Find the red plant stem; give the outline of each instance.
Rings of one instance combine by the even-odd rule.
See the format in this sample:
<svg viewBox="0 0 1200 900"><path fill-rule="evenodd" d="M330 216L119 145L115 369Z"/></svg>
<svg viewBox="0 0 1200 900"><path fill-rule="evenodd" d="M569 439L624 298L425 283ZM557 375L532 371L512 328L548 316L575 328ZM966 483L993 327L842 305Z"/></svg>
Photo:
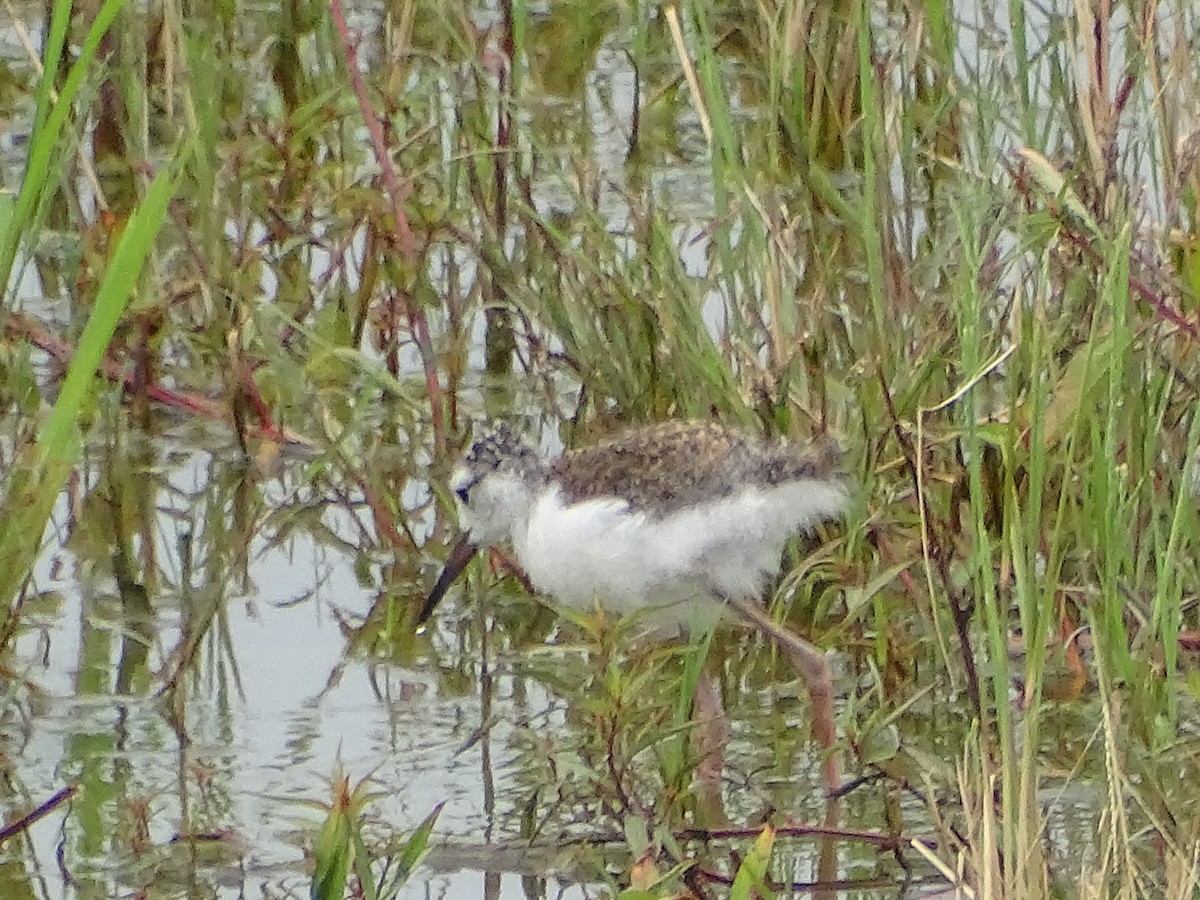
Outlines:
<svg viewBox="0 0 1200 900"><path fill-rule="evenodd" d="M141 389L148 399L165 406L217 421L228 421L228 411L225 405L205 396L173 390L157 382L139 384L136 369L131 370L115 359L106 357L101 364L100 373L110 381L121 384L128 389ZM69 365L75 354L75 348L35 319L14 312L4 322L4 333L27 340L47 353L62 365ZM266 420L249 429L252 434L279 442L304 447L311 447L313 442L295 432L277 426Z"/></svg>
<svg viewBox="0 0 1200 900"><path fill-rule="evenodd" d="M1194 339L1200 339L1200 330L1194 322L1185 317L1131 272L1128 276L1128 285L1132 293L1152 307L1158 318L1172 323ZM1097 264L1104 264L1104 257L1095 247L1090 237L1080 231L1058 205L1052 200L1045 204L1045 209L1059 227L1059 232L1063 239L1075 246ZM1034 192L1029 185L1024 173L1024 167L1019 163L1008 163L1008 170L1020 194L1032 205Z"/></svg>
<svg viewBox="0 0 1200 900"><path fill-rule="evenodd" d="M356 42L351 40L340 0L331 0L331 15L345 54L348 73L362 116L370 134L374 153L381 172L381 178L392 205L396 244L408 260L414 264L418 262L416 243L404 211L404 204L412 185L401 183L389 155L382 126L372 107L357 61ZM445 449L442 400L440 384L428 322L420 306L412 302L411 297L401 289L397 294L421 358L431 409L431 417L436 448L439 454Z"/></svg>
<svg viewBox="0 0 1200 900"><path fill-rule="evenodd" d="M378 533L386 537L394 549L401 550L413 550L412 542L401 535L386 502L372 486L369 480L359 476L356 480L371 513Z"/></svg>

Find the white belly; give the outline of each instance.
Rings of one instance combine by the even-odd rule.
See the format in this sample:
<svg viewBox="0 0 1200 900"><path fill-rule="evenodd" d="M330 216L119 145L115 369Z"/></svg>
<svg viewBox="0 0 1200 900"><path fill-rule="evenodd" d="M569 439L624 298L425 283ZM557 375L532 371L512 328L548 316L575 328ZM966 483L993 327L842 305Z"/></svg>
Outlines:
<svg viewBox="0 0 1200 900"><path fill-rule="evenodd" d="M611 497L565 506L557 489L537 499L531 508L527 527L513 536L517 558L537 589L568 605L589 608L597 604L621 616L648 609L648 627L708 628L720 615L722 596L753 597L761 593L768 578L777 572L784 542L793 533L840 512L846 503L842 488L822 482L805 482L764 489L751 487L734 496L683 509L659 519L628 511L628 503Z"/></svg>

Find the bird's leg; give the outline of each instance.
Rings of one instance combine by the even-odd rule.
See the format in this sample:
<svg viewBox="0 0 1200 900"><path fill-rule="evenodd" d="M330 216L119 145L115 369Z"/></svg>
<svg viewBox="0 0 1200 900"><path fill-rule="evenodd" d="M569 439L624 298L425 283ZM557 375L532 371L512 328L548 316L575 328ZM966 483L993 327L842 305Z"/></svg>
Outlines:
<svg viewBox="0 0 1200 900"><path fill-rule="evenodd" d="M730 726L722 704L718 685L705 666L700 672L696 682L693 701L697 726L696 739L699 761L696 771L705 812L706 826L716 826L726 823L721 796L721 784L725 760L725 751L730 735Z"/></svg>
<svg viewBox="0 0 1200 900"><path fill-rule="evenodd" d="M719 789L724 767L724 756L730 733L730 729L716 682L706 669L701 670L697 679L693 701L698 728L697 737L697 747L699 758L697 774L705 788Z"/></svg>
<svg viewBox="0 0 1200 900"><path fill-rule="evenodd" d="M726 596L725 601L746 624L767 635L786 653L807 684L813 712L813 731L818 742L825 752L823 778L827 791L833 793L841 787L840 770L836 753L836 727L834 718L832 673L825 655L816 647L778 624L754 602Z"/></svg>

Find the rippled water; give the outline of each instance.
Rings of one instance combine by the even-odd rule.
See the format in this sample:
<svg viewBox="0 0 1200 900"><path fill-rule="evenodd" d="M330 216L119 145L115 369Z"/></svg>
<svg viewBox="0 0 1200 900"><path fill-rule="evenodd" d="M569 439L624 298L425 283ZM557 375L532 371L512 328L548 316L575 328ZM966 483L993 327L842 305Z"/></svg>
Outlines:
<svg viewBox="0 0 1200 900"><path fill-rule="evenodd" d="M429 864L404 896L526 895L520 876L538 875L549 860L484 846L518 838L519 801L528 796L527 739L531 734L552 742L572 729L566 701L523 672L532 646L513 646L501 627L484 650L475 627L478 607L449 603L429 636L396 642L398 658L378 658L353 646L338 621L361 622L380 595L381 561L357 558L349 517L331 509L308 518L308 527L237 536L303 496L298 462L283 476L259 480L223 451L187 449L169 437L122 464L154 473L125 482L124 503L139 496L139 527L124 533L136 560L154 560L157 586L120 590L107 554L119 543L108 484L78 485L74 522L66 497L56 513L51 545L38 565L28 628L17 643L22 679L3 725L10 770L30 802L41 801L69 782L79 786L67 832L59 811L32 828L39 877L50 896L61 896L71 878L82 896L111 896L149 886L170 896L171 887L238 885L257 893L307 894L302 850L322 816L311 804L329 799L328 781L338 762L353 781L369 775L381 792L369 813L383 832L407 832L444 800ZM772 762L772 742L804 717L804 706L785 676L782 691L757 687L735 705L733 767L747 771ZM786 747L783 768L798 780L788 794L808 797L813 816L820 812L809 747ZM486 602L499 613L532 609L528 600L498 593ZM581 654L563 647L552 665L586 666ZM474 867L516 865L531 870L488 877ZM244 520L234 512L239 492L261 521ZM191 846L174 840L181 832L221 839ZM484 661L491 671L485 708L479 677ZM751 792L732 808L752 808L761 800ZM431 574L437 561L420 558L416 567ZM179 684L173 696L161 692L172 676ZM180 551L190 536L190 571ZM311 534L317 525L329 531L319 542ZM573 887L564 896L586 896L584 887ZM113 464L107 451L94 461Z"/></svg>

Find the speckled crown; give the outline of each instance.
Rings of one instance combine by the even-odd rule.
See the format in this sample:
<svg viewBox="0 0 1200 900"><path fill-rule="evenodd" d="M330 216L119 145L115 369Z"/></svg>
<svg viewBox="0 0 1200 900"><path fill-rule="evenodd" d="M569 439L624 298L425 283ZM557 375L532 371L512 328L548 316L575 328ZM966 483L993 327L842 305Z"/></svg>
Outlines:
<svg viewBox="0 0 1200 900"><path fill-rule="evenodd" d="M505 420L496 420L490 424L487 430L472 443L464 458L464 465L472 471L480 473L494 471L529 471L537 468L539 459L535 451L511 423Z"/></svg>

